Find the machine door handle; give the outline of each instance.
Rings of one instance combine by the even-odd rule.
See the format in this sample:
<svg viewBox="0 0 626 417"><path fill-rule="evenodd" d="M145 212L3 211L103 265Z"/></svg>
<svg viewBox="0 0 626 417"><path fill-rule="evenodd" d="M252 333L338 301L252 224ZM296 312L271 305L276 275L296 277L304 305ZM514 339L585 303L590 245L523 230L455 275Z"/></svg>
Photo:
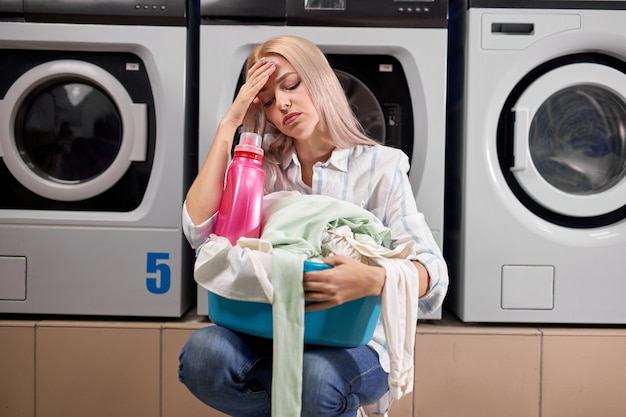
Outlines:
<svg viewBox="0 0 626 417"><path fill-rule="evenodd" d="M528 145L529 137L529 111L525 108L516 108L513 109L515 116L513 135L513 148L514 152L513 159L513 165L510 171L517 172L526 170L529 156L529 143Z"/></svg>

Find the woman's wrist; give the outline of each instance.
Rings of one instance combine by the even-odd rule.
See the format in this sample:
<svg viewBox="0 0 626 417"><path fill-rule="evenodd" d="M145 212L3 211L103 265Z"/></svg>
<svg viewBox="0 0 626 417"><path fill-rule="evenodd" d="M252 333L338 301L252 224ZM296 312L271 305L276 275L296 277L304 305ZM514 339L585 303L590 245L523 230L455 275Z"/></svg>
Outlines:
<svg viewBox="0 0 626 417"><path fill-rule="evenodd" d="M378 296L382 294L386 280L386 272L385 268L378 266L373 266L374 270L373 279L374 284L371 288L373 289L371 295Z"/></svg>
<svg viewBox="0 0 626 417"><path fill-rule="evenodd" d="M430 287L430 277L427 269L421 262L417 261L411 261L416 268L418 274L419 292L419 297L424 296L428 291Z"/></svg>

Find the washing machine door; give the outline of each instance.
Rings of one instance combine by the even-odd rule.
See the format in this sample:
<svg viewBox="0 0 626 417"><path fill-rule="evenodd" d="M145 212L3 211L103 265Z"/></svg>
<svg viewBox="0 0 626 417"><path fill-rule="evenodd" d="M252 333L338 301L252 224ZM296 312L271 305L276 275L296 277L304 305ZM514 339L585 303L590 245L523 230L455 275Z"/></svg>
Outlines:
<svg viewBox="0 0 626 417"><path fill-rule="evenodd" d="M45 62L28 70L13 83L0 103L0 154L10 172L22 185L40 196L57 201L75 201L87 199L102 193L118 182L133 161L144 161L146 157L147 135L147 109L145 104L133 102L126 90L117 79L101 67L85 61L67 59Z"/></svg>
<svg viewBox="0 0 626 417"><path fill-rule="evenodd" d="M342 86L355 115L359 120L367 135L385 145L402 149L410 158L413 152L414 138L412 108L410 91L402 65L396 58L388 55L358 55L328 54L326 55Z"/></svg>
<svg viewBox="0 0 626 417"><path fill-rule="evenodd" d="M343 88L347 98L354 113L360 122L366 134L380 143L385 145L387 134L385 120L385 114L381 106L373 92L358 78L345 71L334 69L335 72Z"/></svg>
<svg viewBox="0 0 626 417"><path fill-rule="evenodd" d="M505 167L510 171L509 178L517 184L527 206L541 216L558 223L583 227L592 227L613 222L624 217L626 209L626 73L603 63L591 62L574 62L551 69L540 75L526 86L512 106L511 142L509 147L511 151L510 163Z"/></svg>

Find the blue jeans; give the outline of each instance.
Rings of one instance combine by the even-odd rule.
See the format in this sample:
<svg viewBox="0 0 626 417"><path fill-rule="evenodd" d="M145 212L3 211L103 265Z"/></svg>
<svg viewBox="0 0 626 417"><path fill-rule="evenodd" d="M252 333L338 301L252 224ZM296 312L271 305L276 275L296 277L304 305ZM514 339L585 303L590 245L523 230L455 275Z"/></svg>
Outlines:
<svg viewBox="0 0 626 417"><path fill-rule="evenodd" d="M197 398L217 410L235 417L266 417L271 415L271 404L272 340L241 334L219 326L210 326L194 332L182 350L180 357L179 378ZM376 402L388 389L388 375L380 366L377 353L367 345L354 348L340 348L305 345L303 362L302 417L355 417L359 406Z"/></svg>

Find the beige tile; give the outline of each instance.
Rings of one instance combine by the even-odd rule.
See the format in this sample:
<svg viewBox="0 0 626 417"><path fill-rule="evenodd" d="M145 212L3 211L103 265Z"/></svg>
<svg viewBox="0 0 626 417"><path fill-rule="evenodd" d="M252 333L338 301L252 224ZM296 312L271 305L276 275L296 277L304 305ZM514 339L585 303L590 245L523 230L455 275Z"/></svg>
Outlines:
<svg viewBox="0 0 626 417"><path fill-rule="evenodd" d="M400 399L392 402L388 415L391 417L411 417L413 414L413 393L409 393Z"/></svg>
<svg viewBox="0 0 626 417"><path fill-rule="evenodd" d="M34 417L35 379L34 363L35 355L35 321L0 321L0 414L4 417Z"/></svg>
<svg viewBox="0 0 626 417"><path fill-rule="evenodd" d="M537 417L539 410L540 354L541 335L536 329L458 328L424 330L419 327L416 342L416 387L414 395L414 417L449 416L478 417Z"/></svg>
<svg viewBox="0 0 626 417"><path fill-rule="evenodd" d="M190 324L188 323L184 325L178 324L169 325L163 328L162 339L162 370L163 374L162 381L162 405L163 409L162 417L221 417L226 415L214 410L195 398L178 379L178 357L183 346L186 341L196 328L205 327L207 323L197 324Z"/></svg>
<svg viewBox="0 0 626 417"><path fill-rule="evenodd" d="M624 417L626 408L626 397L624 389L626 385L626 329L543 329L543 360L542 417L587 417L591 416L614 417Z"/></svg>
<svg viewBox="0 0 626 417"><path fill-rule="evenodd" d="M160 415L160 325L153 323L62 322L40 322L36 329L36 401L37 417L133 417L142 416L151 417Z"/></svg>

